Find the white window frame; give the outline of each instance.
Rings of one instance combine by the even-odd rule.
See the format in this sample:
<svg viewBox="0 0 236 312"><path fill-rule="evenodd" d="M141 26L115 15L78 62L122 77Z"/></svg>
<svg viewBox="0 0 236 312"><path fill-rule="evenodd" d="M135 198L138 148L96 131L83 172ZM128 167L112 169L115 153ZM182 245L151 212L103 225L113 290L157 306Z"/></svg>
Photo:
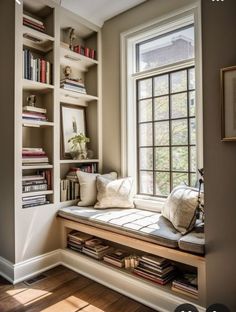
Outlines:
<svg viewBox="0 0 236 312"><path fill-rule="evenodd" d="M121 34L121 172L122 176L132 176L134 179L134 184L137 188L137 137L136 133L137 129L136 114L136 80L147 76L160 74L164 72L174 70L193 65L195 66L196 86L195 92L197 105L196 110L197 136L197 167L203 167L203 115L202 92L202 72L201 15L201 2L198 0L193 4L176 11L143 25L130 30ZM177 63L157 68L144 71L140 73L136 73L136 44L146 40L191 24L194 24L195 46L195 59ZM137 195L137 189L135 189L135 200L137 207L151 209L161 209L166 199L150 196Z"/></svg>

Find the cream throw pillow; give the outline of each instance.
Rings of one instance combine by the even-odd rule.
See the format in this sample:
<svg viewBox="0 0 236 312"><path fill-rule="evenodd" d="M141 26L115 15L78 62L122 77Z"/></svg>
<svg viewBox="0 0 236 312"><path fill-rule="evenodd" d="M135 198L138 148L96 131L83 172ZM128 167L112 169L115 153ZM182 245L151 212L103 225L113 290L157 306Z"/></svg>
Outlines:
<svg viewBox="0 0 236 312"><path fill-rule="evenodd" d="M184 185L177 187L173 189L171 193L168 197L165 203L162 211L162 215L166 218L172 223L176 230L177 230L183 234L185 234L190 231L191 231L195 224L196 220L196 210L198 206L198 190L193 188L188 187ZM203 196L203 194L200 195Z"/></svg>
<svg viewBox="0 0 236 312"><path fill-rule="evenodd" d="M98 174L88 173L80 171L77 171L78 181L79 179L80 191L80 201L78 202L78 206L83 207L89 206L93 206L96 202L97 197L97 193L96 180L98 176L101 176ZM115 172L110 172L112 173L102 175L102 176L107 178L108 180L112 180L117 179L117 173Z"/></svg>
<svg viewBox="0 0 236 312"><path fill-rule="evenodd" d="M129 177L111 181L112 180L109 180L103 176L99 176L98 178L97 176L97 191L98 189L97 198L97 202L94 208L134 208L132 192L133 183L133 179Z"/></svg>

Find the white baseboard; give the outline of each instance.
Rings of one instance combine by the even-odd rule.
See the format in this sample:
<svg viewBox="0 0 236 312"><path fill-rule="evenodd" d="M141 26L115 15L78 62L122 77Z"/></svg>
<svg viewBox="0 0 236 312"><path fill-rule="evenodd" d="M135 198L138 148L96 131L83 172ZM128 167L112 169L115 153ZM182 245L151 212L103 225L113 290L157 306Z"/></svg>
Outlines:
<svg viewBox="0 0 236 312"><path fill-rule="evenodd" d="M14 283L14 270L13 263L1 257L0 258L0 275L2 276L11 283Z"/></svg>
<svg viewBox="0 0 236 312"><path fill-rule="evenodd" d="M61 264L61 250L60 249L53 251L33 258L14 264L5 259L0 257L0 274L6 279L12 283L15 284L27 279L42 272Z"/></svg>
<svg viewBox="0 0 236 312"><path fill-rule="evenodd" d="M89 258L81 254L81 255L75 253L68 250L59 249L15 264L13 264L0 256L0 275L12 283L15 284L20 282L40 273L58 265L63 265L77 272L110 288L160 312L165 312L174 311L176 307L188 301L171 293L160 287L151 285L151 283L147 283L126 273L105 265L101 262ZM200 312L205 312L204 308L193 303Z"/></svg>

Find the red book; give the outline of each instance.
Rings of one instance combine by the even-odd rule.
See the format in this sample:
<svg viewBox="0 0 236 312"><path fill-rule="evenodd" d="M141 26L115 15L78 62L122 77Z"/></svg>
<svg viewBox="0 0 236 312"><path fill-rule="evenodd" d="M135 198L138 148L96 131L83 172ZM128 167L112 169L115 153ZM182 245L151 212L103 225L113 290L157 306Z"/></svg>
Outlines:
<svg viewBox="0 0 236 312"><path fill-rule="evenodd" d="M86 47L84 49L84 55L87 57L89 57L90 53L90 49Z"/></svg>
<svg viewBox="0 0 236 312"><path fill-rule="evenodd" d="M44 30L45 30L45 26L32 21L26 18L23 18L23 23L25 24L26 23L41 29Z"/></svg>
<svg viewBox="0 0 236 312"><path fill-rule="evenodd" d="M40 60L41 66L40 78L40 82L45 83L46 83L46 61L44 60Z"/></svg>
<svg viewBox="0 0 236 312"><path fill-rule="evenodd" d="M26 21L23 21L23 25L27 26L36 30L38 30L42 32L45 32L45 29L43 29L39 26L33 25L30 23Z"/></svg>

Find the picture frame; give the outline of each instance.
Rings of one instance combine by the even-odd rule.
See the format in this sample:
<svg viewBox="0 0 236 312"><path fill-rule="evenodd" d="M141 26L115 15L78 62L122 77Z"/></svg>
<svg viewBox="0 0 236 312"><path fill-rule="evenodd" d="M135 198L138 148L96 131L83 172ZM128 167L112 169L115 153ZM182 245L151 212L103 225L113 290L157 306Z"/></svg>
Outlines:
<svg viewBox="0 0 236 312"><path fill-rule="evenodd" d="M64 159L72 158L70 152L70 150L68 140L74 136L80 133L82 133L86 135L86 112L85 107L76 105L66 104L61 104L61 139L62 137L61 146L61 158Z"/></svg>
<svg viewBox="0 0 236 312"><path fill-rule="evenodd" d="M236 141L236 65L231 67L224 68L220 70L221 81L221 141Z"/></svg>

